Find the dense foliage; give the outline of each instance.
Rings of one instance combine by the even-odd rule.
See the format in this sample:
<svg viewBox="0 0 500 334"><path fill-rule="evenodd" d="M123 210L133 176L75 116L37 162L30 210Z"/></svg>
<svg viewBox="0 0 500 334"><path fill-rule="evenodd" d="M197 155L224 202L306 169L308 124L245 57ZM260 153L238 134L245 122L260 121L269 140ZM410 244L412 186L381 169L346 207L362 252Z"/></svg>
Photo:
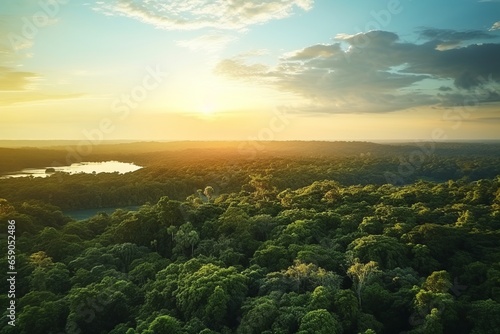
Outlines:
<svg viewBox="0 0 500 334"><path fill-rule="evenodd" d="M102 333L123 334L146 333L220 334L323 333L455 333L494 334L500 326L500 176L476 179L470 176L473 170L495 170L495 156L464 158L453 154L429 158L417 173L432 169L432 164L462 166L447 181L421 180L403 185L385 183L383 166L393 168L390 157L325 157L312 163L311 157L294 155L287 157L253 159L245 162L223 159L202 169L197 161L177 167L152 163L142 171L130 174L55 176L45 179L1 180L0 227L3 250L8 220L16 220L17 250L17 327L7 326L7 317L3 314L0 333ZM101 213L86 220L74 221L64 215L55 204L63 204L65 186L77 193L66 198L71 204L65 208L91 207L88 203L122 204L102 196L144 199L151 201L136 211L117 210L112 214ZM86 197L90 187L109 189L101 194L100 202ZM56 183L61 190L60 200L55 200ZM1 291L8 291L6 279L1 281ZM0 268L7 268L7 259L2 257ZM1 294L1 304L6 306L7 296ZM375 171L374 175L361 175L368 171Z"/></svg>
<svg viewBox="0 0 500 334"><path fill-rule="evenodd" d="M382 185L388 183L396 185L410 184L422 179L437 182L462 179L473 181L486 178L491 179L500 174L500 144L466 144L420 143L412 145L387 145L359 142L282 142L257 143L254 147L247 143L231 142L212 143L186 142L174 143L143 143L95 146L88 155L77 155L78 147L43 149L0 149L0 172L14 172L13 163L20 169L30 167L47 167L84 160L89 161L117 160L139 164L145 168L124 177L116 173L87 174L71 175L57 173L46 179L36 178L0 179L0 196L14 203L21 203L27 200L36 200L57 206L63 210L117 207L155 203L163 196L182 201L207 185L213 186L215 194L238 192L249 183L258 181L256 177L273 180L267 184L280 191L308 186L315 181L326 179L335 180L343 185Z"/></svg>

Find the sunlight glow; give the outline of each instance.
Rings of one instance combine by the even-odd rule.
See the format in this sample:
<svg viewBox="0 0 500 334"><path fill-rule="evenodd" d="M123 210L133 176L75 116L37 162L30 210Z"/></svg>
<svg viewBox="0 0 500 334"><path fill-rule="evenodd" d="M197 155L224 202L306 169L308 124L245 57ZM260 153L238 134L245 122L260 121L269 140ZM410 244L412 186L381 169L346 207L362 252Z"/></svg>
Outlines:
<svg viewBox="0 0 500 334"><path fill-rule="evenodd" d="M202 105L200 109L201 113L205 115L210 115L216 112L216 109L213 103L207 102L203 104Z"/></svg>

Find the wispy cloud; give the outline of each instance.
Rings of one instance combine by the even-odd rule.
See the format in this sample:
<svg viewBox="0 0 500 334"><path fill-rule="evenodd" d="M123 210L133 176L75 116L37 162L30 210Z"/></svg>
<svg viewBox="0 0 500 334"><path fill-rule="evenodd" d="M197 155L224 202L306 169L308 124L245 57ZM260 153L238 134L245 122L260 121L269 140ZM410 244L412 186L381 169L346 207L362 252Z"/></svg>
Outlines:
<svg viewBox="0 0 500 334"><path fill-rule="evenodd" d="M21 4L17 4L9 15L4 14L0 16L0 106L7 106L22 103L37 103L41 101L68 99L73 99L83 95L70 92L56 91L47 91L43 85L44 78L43 74L25 68L23 64L26 59L32 56L31 49L36 42L36 33L27 34L21 26L26 22L21 18L32 18L34 13L39 13L41 9L38 1L22 1ZM53 25L58 22L57 17L48 17L43 26Z"/></svg>
<svg viewBox="0 0 500 334"><path fill-rule="evenodd" d="M21 91L27 89L29 85L34 82L32 81L39 77L36 73L30 72L18 71L13 68L2 66L0 66L0 91Z"/></svg>
<svg viewBox="0 0 500 334"><path fill-rule="evenodd" d="M205 28L212 28L228 30L235 29L243 29L251 25L264 23L271 20L285 18L294 14L298 10L310 10L313 5L314 0L256 0L252 1L240 0L173 0L169 1L153 0L146 1L130 0L115 0L107 2L98 1L94 9L108 15L119 15L135 19L162 29L181 30L191 30Z"/></svg>
<svg viewBox="0 0 500 334"><path fill-rule="evenodd" d="M476 32L462 32L445 30L425 30L426 41L420 44L401 41L396 33L381 31L373 31L353 35L337 34L335 43L308 46L302 49L289 52L281 57L276 66L271 67L256 63L251 64L242 57L222 60L215 69L216 73L237 79L263 82L282 91L291 92L303 97L306 105L304 109L309 112L342 113L357 112L385 112L424 106L449 106L467 103L471 96L480 103L500 101L500 94L494 93L500 89L500 44L472 44L457 48L441 49L437 47L446 39L458 41L472 40L476 37L491 38L487 34ZM449 83L444 89L442 83Z"/></svg>
<svg viewBox="0 0 500 334"><path fill-rule="evenodd" d="M482 123L486 123L491 124L493 121L493 123L497 123L500 122L500 117L479 117L477 118L472 118L466 119L463 121L469 122Z"/></svg>
<svg viewBox="0 0 500 334"><path fill-rule="evenodd" d="M230 35L214 32L206 34L190 39L177 41L177 45L188 48L194 51L203 50L209 52L215 52L225 48L228 44L237 39L235 37Z"/></svg>
<svg viewBox="0 0 500 334"><path fill-rule="evenodd" d="M39 103L49 101L64 100L80 98L84 96L84 94L74 93L51 93L39 91L31 91L9 92L0 92L0 106L9 106L18 104L35 103Z"/></svg>

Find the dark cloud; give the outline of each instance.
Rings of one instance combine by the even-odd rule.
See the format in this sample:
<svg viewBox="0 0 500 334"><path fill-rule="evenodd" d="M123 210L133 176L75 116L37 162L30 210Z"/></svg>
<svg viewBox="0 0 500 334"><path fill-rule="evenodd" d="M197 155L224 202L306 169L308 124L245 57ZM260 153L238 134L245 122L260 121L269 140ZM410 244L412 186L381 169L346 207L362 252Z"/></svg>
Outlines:
<svg viewBox="0 0 500 334"><path fill-rule="evenodd" d="M447 29L438 29L426 28L419 31L421 39L436 41L441 42L435 47L439 50L445 50L457 48L463 46L465 42L472 41L489 40L497 38L498 36L484 31L478 30L458 31Z"/></svg>
<svg viewBox="0 0 500 334"><path fill-rule="evenodd" d="M348 43L353 46L358 47L379 47L392 44L398 40L399 36L395 33L384 31L377 31L371 31L364 33L360 33L353 35L340 34L336 36L336 40L342 40Z"/></svg>
<svg viewBox="0 0 500 334"><path fill-rule="evenodd" d="M277 66L272 68L257 64L248 65L240 58L223 60L217 67L217 72L234 78L267 80L272 86L304 97L324 112L376 112L391 111L423 106L438 105L455 105L462 102L471 96L480 103L497 101L500 78L500 44L475 44L454 48L439 48L445 38L452 38L459 42L481 38L486 38L489 34L476 31L458 32L449 30L427 29L422 32L428 40L420 44L401 41L398 35L391 32L375 31L353 35L337 35L335 43L310 46L284 55ZM455 87L427 88L434 79L441 83L446 82Z"/></svg>
<svg viewBox="0 0 500 334"><path fill-rule="evenodd" d="M500 62L497 61L500 59L500 44L473 44L466 47L441 51L425 49L425 45L419 47L420 51L418 59L414 57L408 57L410 61L405 71L408 73L423 73L431 75L436 78L447 79L453 79L456 87L460 88L469 89L479 85L489 78L498 81L500 78Z"/></svg>
<svg viewBox="0 0 500 334"><path fill-rule="evenodd" d="M446 91L452 91L453 89L449 87L445 86L442 86L437 90L445 92Z"/></svg>
<svg viewBox="0 0 500 334"><path fill-rule="evenodd" d="M478 30L458 31L447 29L437 29L427 28L419 31L421 37L430 40L456 41L465 41L485 39L493 39L498 37L485 31Z"/></svg>

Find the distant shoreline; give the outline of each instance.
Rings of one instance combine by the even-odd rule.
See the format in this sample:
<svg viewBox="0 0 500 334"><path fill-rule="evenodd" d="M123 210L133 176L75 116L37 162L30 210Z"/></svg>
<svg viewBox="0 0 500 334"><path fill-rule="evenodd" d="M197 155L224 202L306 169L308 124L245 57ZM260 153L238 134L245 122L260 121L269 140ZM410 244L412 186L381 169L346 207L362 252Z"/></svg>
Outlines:
<svg viewBox="0 0 500 334"><path fill-rule="evenodd" d="M80 144L83 140L14 140L7 139L3 140L0 140L0 148L31 148L35 147L46 148L59 148L67 146L72 146ZM408 139L404 140L396 139L370 140L363 140L286 140L272 141L275 142L280 142L284 143L289 142L310 142L337 143L341 142L362 143L389 144L413 144L417 142L430 142L433 140L425 139ZM245 142L245 140L208 140L204 141L196 140L116 140L104 140L98 145L134 144L132 143L220 143L226 143ZM500 144L500 139L453 139L451 140L435 141L441 143L447 143L496 144Z"/></svg>

